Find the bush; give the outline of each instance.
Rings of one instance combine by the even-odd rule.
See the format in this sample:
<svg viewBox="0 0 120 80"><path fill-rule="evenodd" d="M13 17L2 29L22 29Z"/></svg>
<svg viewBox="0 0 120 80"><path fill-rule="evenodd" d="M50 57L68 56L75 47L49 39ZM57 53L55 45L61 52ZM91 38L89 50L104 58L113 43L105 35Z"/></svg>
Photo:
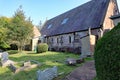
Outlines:
<svg viewBox="0 0 120 80"><path fill-rule="evenodd" d="M95 48L95 55L94 53L95 60L95 64L97 75L98 80L119 80L120 78L120 25L119 23L116 27L102 37L98 42Z"/></svg>
<svg viewBox="0 0 120 80"><path fill-rule="evenodd" d="M37 53L40 53L48 51L48 45L45 43L40 43L39 45L38 43L37 49Z"/></svg>

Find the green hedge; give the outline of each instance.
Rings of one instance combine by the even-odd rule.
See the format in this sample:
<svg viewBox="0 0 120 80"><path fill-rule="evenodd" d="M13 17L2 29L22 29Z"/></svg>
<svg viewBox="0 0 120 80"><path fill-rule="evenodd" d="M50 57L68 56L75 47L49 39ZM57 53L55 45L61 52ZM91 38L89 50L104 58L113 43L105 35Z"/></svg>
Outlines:
<svg viewBox="0 0 120 80"><path fill-rule="evenodd" d="M95 56L94 54L95 58L95 63L97 75L98 80L120 80L120 25L119 23L116 27L102 37L98 42L95 49Z"/></svg>
<svg viewBox="0 0 120 80"><path fill-rule="evenodd" d="M38 43L37 49L37 53L40 53L48 51L48 45L45 43L40 43L39 45Z"/></svg>

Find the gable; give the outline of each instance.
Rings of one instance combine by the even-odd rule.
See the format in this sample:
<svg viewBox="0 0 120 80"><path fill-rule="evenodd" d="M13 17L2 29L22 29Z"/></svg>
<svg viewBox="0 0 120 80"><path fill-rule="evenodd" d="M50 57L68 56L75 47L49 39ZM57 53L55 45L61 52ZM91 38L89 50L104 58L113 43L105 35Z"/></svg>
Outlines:
<svg viewBox="0 0 120 80"><path fill-rule="evenodd" d="M37 27L35 26L33 27L33 31L34 35L33 38L38 38L40 35L41 37L41 35Z"/></svg>
<svg viewBox="0 0 120 80"><path fill-rule="evenodd" d="M111 16L114 15L118 14L119 12L116 0L110 0L106 13L105 17L104 18L103 27L102 27L104 31L107 31L113 28L114 27L114 23L113 20L110 19Z"/></svg>

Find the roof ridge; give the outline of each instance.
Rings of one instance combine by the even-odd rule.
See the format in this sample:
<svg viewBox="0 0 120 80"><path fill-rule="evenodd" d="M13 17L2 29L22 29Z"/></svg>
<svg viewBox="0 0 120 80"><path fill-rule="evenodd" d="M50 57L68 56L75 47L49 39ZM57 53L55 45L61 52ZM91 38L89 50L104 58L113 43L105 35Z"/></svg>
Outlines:
<svg viewBox="0 0 120 80"><path fill-rule="evenodd" d="M88 27L91 27L92 29L99 28L101 27L101 23L102 24L105 17L106 11L107 13L108 4L110 0L92 0L90 1L89 1L77 7L70 10L55 17L47 21L43 28L41 29L41 33L49 36L54 35L63 34L71 32L79 31L88 30ZM62 22L65 18L69 18L67 22L65 24L61 24ZM48 29L48 27L51 23L52 24L51 28Z"/></svg>

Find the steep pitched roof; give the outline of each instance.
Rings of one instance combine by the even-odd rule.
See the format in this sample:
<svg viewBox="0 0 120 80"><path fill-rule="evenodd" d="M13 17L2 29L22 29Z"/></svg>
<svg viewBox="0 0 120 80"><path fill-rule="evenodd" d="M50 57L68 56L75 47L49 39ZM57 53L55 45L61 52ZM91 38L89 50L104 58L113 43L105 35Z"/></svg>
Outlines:
<svg viewBox="0 0 120 80"><path fill-rule="evenodd" d="M101 24L102 26L105 16L105 15L107 11L108 5L110 1L111 0L92 0L80 6L69 11L62 14L51 19L47 21L43 28L41 30L41 34L43 35L50 36L62 34L73 32L79 31L88 30L89 27L93 28L91 29L95 28L99 28L100 26Z"/></svg>

